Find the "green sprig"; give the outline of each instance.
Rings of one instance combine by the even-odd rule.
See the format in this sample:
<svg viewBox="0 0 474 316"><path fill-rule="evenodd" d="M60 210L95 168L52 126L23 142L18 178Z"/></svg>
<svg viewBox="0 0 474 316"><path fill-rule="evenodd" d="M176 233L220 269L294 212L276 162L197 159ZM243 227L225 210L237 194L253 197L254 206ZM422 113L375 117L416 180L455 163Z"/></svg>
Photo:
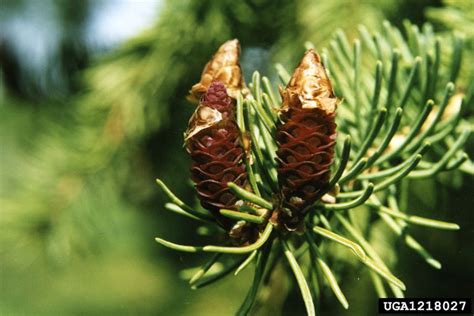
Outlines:
<svg viewBox="0 0 474 316"><path fill-rule="evenodd" d="M259 228L260 233L255 243L238 246L194 246L180 245L157 238L157 242L169 248L187 252L215 252L215 256L201 267L192 279L193 288L210 284L230 273L238 274L256 260L254 279L246 298L239 311L239 316L248 314L256 298L260 283L269 286L271 272L284 254L295 277L309 315L315 315L314 298L318 298L321 280L325 280L343 307L347 309L349 305L329 264L332 258L331 247L327 247L328 239L351 250L357 259L369 269L372 282L378 295L384 298L388 296L384 284L388 286L396 297L404 297L405 284L390 271L389 265L377 252L365 236L371 233L371 222L375 219L383 221L392 232L433 267L440 269L441 265L408 231L411 225L447 230L459 230L458 224L416 216L400 211L397 204L397 191L403 179L432 178L439 173L457 169L468 170L472 163L463 149L471 131L463 119L463 106L447 119L447 109L455 92L454 83L460 68L462 42L456 39L447 64L442 39L436 37L430 27L419 28L405 21L407 38L396 28L384 21L382 33L371 34L363 25L359 27L360 38L350 44L343 31L337 31L328 49L322 49L322 59L337 95L341 100L336 117L339 135L344 139L342 146L337 145L332 177L321 193L321 200L304 210L309 212L305 225L308 229L303 236L296 234L272 234L274 227L279 227L273 212L282 211L280 186L278 182L276 152L278 145L275 139L278 127L281 99L276 92L278 84L274 84L266 77L255 71L249 86L251 94L237 97L236 118L241 133L250 143L250 151L244 156L251 192L233 183L228 184L229 190L241 200L236 209L221 209L219 214L240 223L244 222ZM157 182L171 200L166 209L213 226L212 218L194 210L176 197L163 183ZM246 256L233 262L220 271L210 275L208 271L222 253ZM361 206L374 212L363 230L350 221ZM292 76L283 65L277 63L276 68L281 84L286 85ZM274 242L281 243L282 247L271 247ZM307 48L315 48L314 44L306 42ZM308 272L309 285L303 271Z"/></svg>

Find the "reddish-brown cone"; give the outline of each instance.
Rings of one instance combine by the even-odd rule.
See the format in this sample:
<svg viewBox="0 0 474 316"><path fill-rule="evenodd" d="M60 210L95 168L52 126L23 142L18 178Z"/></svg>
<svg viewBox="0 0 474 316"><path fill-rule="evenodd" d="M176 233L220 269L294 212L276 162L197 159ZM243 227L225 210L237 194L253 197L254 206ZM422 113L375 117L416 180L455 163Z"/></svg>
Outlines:
<svg viewBox="0 0 474 316"><path fill-rule="evenodd" d="M243 188L247 182L247 174L242 161L244 150L241 144L239 128L236 123L234 108L234 100L228 96L225 86L221 82L213 81L206 93L201 98L199 105L190 121L186 137L186 148L193 161L191 171L193 180L196 184L196 189L202 206L210 211L222 225L229 229L233 223L220 215L219 209L226 209L237 210L236 203L238 199L227 187L227 182L233 182Z"/></svg>
<svg viewBox="0 0 474 316"><path fill-rule="evenodd" d="M324 68L319 57L313 50L308 50L293 75L286 89L281 92L283 99L281 117L282 123L278 128L276 137L278 145L278 174L282 199L282 207L274 215L274 220L288 230L301 230L306 208L320 198L329 183L330 167L332 162L336 135L335 112L337 101Z"/></svg>

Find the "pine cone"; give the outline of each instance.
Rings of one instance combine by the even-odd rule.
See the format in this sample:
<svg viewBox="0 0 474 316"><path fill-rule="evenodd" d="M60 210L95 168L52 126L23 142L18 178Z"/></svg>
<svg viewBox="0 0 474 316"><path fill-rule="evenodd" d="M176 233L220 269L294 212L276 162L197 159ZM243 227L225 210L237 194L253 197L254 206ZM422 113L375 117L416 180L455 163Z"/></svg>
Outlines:
<svg viewBox="0 0 474 316"><path fill-rule="evenodd" d="M191 171L193 180L196 184L196 189L202 206L210 211L223 226L230 229L232 222L220 215L219 209L226 209L237 210L236 203L238 199L227 187L227 182L233 182L243 188L247 182L247 174L242 161L244 151L240 139L240 132L235 120L235 101L230 98L223 83L214 81L202 97L197 109L190 120L186 138L187 142L186 148L193 161Z"/></svg>
<svg viewBox="0 0 474 316"><path fill-rule="evenodd" d="M288 230L302 229L303 219L308 207L321 197L329 182L330 168L333 159L336 134L335 113L337 101L327 75L319 57L313 50L308 50L298 66L285 90L281 92L283 100L281 115L282 124L278 126L277 136L278 150L278 174L282 198L282 207L274 215L274 219Z"/></svg>
<svg viewBox="0 0 474 316"><path fill-rule="evenodd" d="M197 102L200 98L208 89L210 85L213 81L221 81L227 89L228 94L233 98L236 99L238 94L245 86L239 61L240 51L240 45L238 39L230 40L221 45L218 50L206 65L201 76L200 82L194 85L191 90L188 100Z"/></svg>

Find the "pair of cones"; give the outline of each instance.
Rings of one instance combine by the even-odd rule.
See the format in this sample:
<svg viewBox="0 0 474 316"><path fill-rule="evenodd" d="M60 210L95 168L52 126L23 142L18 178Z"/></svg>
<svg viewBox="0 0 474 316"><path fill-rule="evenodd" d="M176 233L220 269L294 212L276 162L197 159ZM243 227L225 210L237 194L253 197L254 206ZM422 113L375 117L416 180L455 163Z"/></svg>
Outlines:
<svg viewBox="0 0 474 316"><path fill-rule="evenodd" d="M313 50L308 50L299 64L285 89L280 89L282 100L280 119L275 136L278 147L277 151L279 190L275 195L280 203L274 204L280 206L273 210L272 220L287 230L295 230L302 225L307 208L319 198L327 188L334 151L336 128L334 121L337 101L328 77L319 57ZM189 123L185 138L186 148L192 159L191 173L202 206L211 212L221 224L230 230L233 223L220 217L219 209L239 210L236 204L238 199L228 188L227 183L232 182L246 188L247 176L243 158L245 154L236 120L235 108L237 95L246 88L239 63L240 47L238 40L234 39L223 44L204 68L200 82L194 85L190 92L190 100L199 101L198 106Z"/></svg>

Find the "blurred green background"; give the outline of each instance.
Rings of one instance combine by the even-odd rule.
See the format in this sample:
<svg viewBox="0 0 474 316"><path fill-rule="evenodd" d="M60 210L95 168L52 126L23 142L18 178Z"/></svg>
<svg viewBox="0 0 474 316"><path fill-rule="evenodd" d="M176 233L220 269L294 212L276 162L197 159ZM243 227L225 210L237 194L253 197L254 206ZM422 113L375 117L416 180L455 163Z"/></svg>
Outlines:
<svg viewBox="0 0 474 316"><path fill-rule="evenodd" d="M191 85L198 81L203 66L221 43L230 38L239 38L243 49L242 64L247 77L256 69L273 79L277 76L272 64L279 62L292 69L304 50L304 41L311 40L319 48L326 47L337 28L344 30L350 38L356 36L357 26L362 23L372 30L381 30L384 18L400 27L406 18L418 25L430 20L441 37L453 30L464 35L466 44L463 63L468 66L473 60L474 36L474 1L371 0L319 1L248 0L244 1L100 0L69 1L65 0L2 0L0 4L0 247L0 315L232 315L243 300L251 281L252 270L201 290L191 291L179 272L203 262L203 256L173 252L157 245L153 239L157 234L182 243L210 241L212 237L196 237L196 223L163 210L165 199L154 183L154 178L161 178L190 204L196 202L187 172L190 162L182 147L182 134L194 109L184 98ZM407 285L409 297L471 297L474 292L474 206L472 177L458 171L432 180L410 183L409 208L419 215L460 223L460 232L435 232L420 227L412 232L444 265L439 272L427 266L401 243L396 243L398 255L394 271ZM350 304L350 311L344 311L330 292L317 304L323 315L376 315L376 297L366 270L355 264L347 269L335 266ZM267 306L254 311L259 315L304 315L304 307L297 291L292 291L289 296L269 297ZM469 67L463 67L461 87L472 84ZM292 287L289 279L282 273L282 287ZM471 137L467 150L472 158L474 145ZM468 104L466 115L473 115L473 104Z"/></svg>

